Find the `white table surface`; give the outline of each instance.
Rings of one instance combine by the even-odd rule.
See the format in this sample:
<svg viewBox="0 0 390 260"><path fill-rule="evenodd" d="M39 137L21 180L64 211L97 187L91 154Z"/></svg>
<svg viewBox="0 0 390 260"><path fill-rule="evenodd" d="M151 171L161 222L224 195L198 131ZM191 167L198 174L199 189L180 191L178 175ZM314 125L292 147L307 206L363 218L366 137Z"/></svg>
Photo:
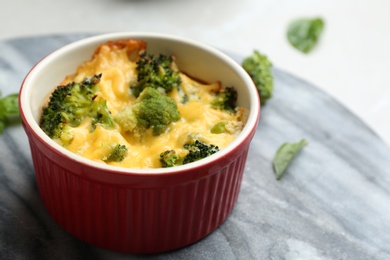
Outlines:
<svg viewBox="0 0 390 260"><path fill-rule="evenodd" d="M294 0L111 0L70 0L62 1L38 0L32 1L24 0L0 1L0 41L18 37L63 33L86 32L146 31L179 35L210 44L216 47L243 55L250 55L255 48L267 55L273 62L274 66L284 70L317 86L335 98L367 123L386 143L390 145L390 85L388 77L390 66L390 1L384 0ZM287 25L293 18L321 16L325 21L325 30L320 43L314 51L307 55L302 54L291 47L288 43L285 36ZM0 79L0 88L7 83Z"/></svg>

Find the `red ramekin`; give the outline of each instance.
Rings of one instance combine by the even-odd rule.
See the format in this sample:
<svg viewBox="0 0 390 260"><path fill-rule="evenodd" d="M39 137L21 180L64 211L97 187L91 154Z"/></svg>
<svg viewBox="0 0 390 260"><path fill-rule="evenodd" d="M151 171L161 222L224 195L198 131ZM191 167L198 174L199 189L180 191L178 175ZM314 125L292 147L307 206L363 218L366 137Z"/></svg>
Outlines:
<svg viewBox="0 0 390 260"><path fill-rule="evenodd" d="M256 129L260 113L260 103L256 88L248 75L241 66L219 51L207 45L178 37L152 33L132 33L122 32L91 37L70 44L50 54L34 66L24 80L21 87L19 102L23 125L28 137L34 165L37 185L43 202L48 212L61 227L77 238L93 245L116 251L131 253L154 253L172 250L194 243L209 234L224 222L233 208L239 193L249 146ZM245 127L235 140L224 149L200 161L172 168L150 169L133 169L116 167L94 162L72 153L49 138L38 126L42 106L54 88L82 62L89 59L97 46L107 41L120 39L142 39L147 43L148 51L154 53L175 54L179 68L194 77L210 82L220 80L224 86L234 86L238 93L238 105L247 108L249 112Z"/></svg>

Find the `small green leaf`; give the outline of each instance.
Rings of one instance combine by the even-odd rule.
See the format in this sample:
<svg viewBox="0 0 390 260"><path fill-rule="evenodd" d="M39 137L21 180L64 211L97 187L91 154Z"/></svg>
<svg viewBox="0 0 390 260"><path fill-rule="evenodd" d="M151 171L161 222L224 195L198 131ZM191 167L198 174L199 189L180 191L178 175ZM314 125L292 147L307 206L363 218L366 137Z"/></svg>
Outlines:
<svg viewBox="0 0 390 260"><path fill-rule="evenodd" d="M292 161L302 148L308 144L308 142L304 139L297 143L283 143L277 151L273 160L273 166L276 179L279 180L282 178L286 170L291 163Z"/></svg>
<svg viewBox="0 0 390 260"><path fill-rule="evenodd" d="M292 21L289 25L287 32L287 37L291 45L304 53L310 52L316 45L323 31L324 25L324 21L320 18L315 18L311 19L307 18L303 18Z"/></svg>

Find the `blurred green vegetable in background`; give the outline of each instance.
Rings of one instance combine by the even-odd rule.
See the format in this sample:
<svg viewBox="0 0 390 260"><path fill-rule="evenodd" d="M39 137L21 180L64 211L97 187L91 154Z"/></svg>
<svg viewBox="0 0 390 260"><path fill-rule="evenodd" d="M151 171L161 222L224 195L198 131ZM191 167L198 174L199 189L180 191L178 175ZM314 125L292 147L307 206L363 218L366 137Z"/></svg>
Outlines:
<svg viewBox="0 0 390 260"><path fill-rule="evenodd" d="M301 18L293 21L289 24L287 32L287 36L288 40L292 46L304 53L309 53L317 44L323 31L324 27L324 23L323 19L319 18L312 18L314 19L306 18Z"/></svg>
<svg viewBox="0 0 390 260"><path fill-rule="evenodd" d="M18 103L18 95L17 93L8 95L2 98L1 97L1 92L0 95L0 135L8 125L15 124L20 122L20 115Z"/></svg>
<svg viewBox="0 0 390 260"><path fill-rule="evenodd" d="M274 84L273 76L271 70L272 64L268 57L262 54L258 50L254 50L253 54L245 58L243 62L242 61L242 66L247 73L249 74L257 88L258 92L260 96L261 105L264 105L272 96Z"/></svg>

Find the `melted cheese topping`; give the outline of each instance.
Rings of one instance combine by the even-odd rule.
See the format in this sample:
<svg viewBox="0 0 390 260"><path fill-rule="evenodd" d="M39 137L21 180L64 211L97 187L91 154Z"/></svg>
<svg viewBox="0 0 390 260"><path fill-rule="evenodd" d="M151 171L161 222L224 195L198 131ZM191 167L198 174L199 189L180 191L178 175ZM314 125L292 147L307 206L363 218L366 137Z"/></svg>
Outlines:
<svg viewBox="0 0 390 260"><path fill-rule="evenodd" d="M182 148L189 139L194 138L206 143L215 145L222 149L232 142L244 125L244 109L234 113L213 109L209 103L213 98L212 92L221 88L220 82L209 84L203 84L181 73L180 75L182 80L181 87L188 97L188 102L184 104L180 102L182 95L175 89L168 95L177 102L181 118L178 122L172 122L166 132L158 136L153 136L151 129L146 132L141 141L122 131L118 125L115 129L105 129L99 125L91 132L91 120L86 119L72 132L74 137L67 149L84 157L104 163L114 144L125 145L128 149L128 153L122 162L110 162L109 164L132 168L156 168L161 167L160 158L160 153L166 150L175 150L178 154L184 156L188 151ZM132 54L146 47L136 40L132 44L107 43L99 47L90 61L85 62L78 67L76 73L67 77L62 84L73 81L80 82L86 77L101 73L102 77L98 86L101 91L97 94L107 100L107 105L113 116L124 107L133 104L135 100L129 89L130 84L137 81L136 64ZM213 134L209 131L214 125L224 120L235 123L228 133Z"/></svg>

